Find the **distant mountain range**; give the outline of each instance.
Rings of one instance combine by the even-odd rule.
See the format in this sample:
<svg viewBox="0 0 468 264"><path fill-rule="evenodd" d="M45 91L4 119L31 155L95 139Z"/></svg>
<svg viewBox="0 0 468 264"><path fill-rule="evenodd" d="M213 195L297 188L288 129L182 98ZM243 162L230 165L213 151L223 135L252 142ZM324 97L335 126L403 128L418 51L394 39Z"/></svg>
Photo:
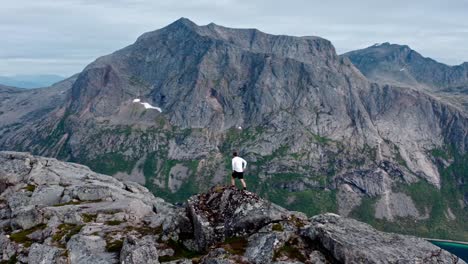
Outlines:
<svg viewBox="0 0 468 264"><path fill-rule="evenodd" d="M174 202L181 201L213 185L225 183L229 180L231 151L236 150L249 162L246 176L249 189L285 207L312 215L322 212L335 212L363 220L381 229L434 237L468 240L468 167L468 118L460 95L465 91L463 65L452 68L424 58L406 47L386 44L338 56L330 41L317 37L298 37L266 34L255 29L234 29L212 24L200 26L183 17L164 28L142 35L135 43L91 63L80 73L48 88L29 90L0 87L0 149L25 151L84 164L99 172L141 183L160 196Z"/></svg>
<svg viewBox="0 0 468 264"><path fill-rule="evenodd" d="M422 89L441 98L444 98L456 105L467 111L468 109L468 62L455 66L449 66L429 58L424 57L406 45L402 45L386 43L374 45L364 49L349 52L342 55L349 58L356 67L370 80L383 83Z"/></svg>
<svg viewBox="0 0 468 264"><path fill-rule="evenodd" d="M46 87L50 86L55 83L56 83L65 79L64 77L56 75L17 75L13 76L0 76L0 84L7 86L11 86L21 88L28 88L26 89L35 88Z"/></svg>

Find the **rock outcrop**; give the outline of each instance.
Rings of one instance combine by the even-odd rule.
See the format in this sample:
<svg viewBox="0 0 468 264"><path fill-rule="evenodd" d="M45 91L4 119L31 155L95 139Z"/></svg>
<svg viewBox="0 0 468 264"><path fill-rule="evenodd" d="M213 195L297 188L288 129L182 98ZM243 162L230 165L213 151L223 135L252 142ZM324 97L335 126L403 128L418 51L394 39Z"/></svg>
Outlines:
<svg viewBox="0 0 468 264"><path fill-rule="evenodd" d="M380 232L365 224L333 214L319 215L308 219L303 213L291 212L260 198L255 194L230 187L213 187L209 192L191 197L184 207L176 207L151 194L146 188L132 182L121 182L112 177L96 173L84 166L16 152L0 152L0 260L13 263L107 263L260 263L436 263L465 263L454 256L422 239L418 238Z"/></svg>

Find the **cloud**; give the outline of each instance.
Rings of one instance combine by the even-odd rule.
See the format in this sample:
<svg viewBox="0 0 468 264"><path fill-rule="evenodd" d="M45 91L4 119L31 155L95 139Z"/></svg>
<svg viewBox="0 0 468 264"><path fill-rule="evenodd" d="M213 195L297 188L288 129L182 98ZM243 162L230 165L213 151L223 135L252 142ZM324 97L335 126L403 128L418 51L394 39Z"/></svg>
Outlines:
<svg viewBox="0 0 468 264"><path fill-rule="evenodd" d="M0 33L2 37L0 44L0 75L13 74L50 74L70 75L80 71L97 57L110 53L134 42L142 33L160 28L181 17L186 17L199 24L207 24L211 22L230 27L257 28L268 33L295 35L315 35L330 39L340 53L361 48L380 42L406 44L424 55L449 64L457 64L468 60L468 22L465 18L468 8L468 2L463 0L442 1L428 0L405 1L401 0L389 1L346 1L330 0L325 3L321 1L291 0L287 1L271 0L258 0L254 1L240 0L194 0L190 1L150 0L40 0L5 0L0 11Z"/></svg>

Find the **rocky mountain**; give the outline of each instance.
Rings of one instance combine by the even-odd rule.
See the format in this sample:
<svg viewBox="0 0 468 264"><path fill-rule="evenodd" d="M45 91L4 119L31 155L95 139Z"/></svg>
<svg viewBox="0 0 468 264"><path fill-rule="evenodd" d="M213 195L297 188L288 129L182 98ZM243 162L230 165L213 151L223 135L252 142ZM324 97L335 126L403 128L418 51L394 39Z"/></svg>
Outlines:
<svg viewBox="0 0 468 264"><path fill-rule="evenodd" d="M349 52L342 55L349 58L356 67L369 79L378 82L424 89L441 98L449 101L467 111L468 109L468 62L455 66L449 66L438 62L430 58L426 58L406 45L402 45L386 43L374 45L364 49Z"/></svg>
<svg viewBox="0 0 468 264"><path fill-rule="evenodd" d="M304 214L287 210L260 198L253 193L220 186L212 188L209 192L193 196L181 207L174 206L155 196L145 187L130 181L119 181L112 177L93 172L86 166L15 152L0 152L0 259L6 263L68 263L72 264L107 263L278 263L395 263L465 263L464 261L420 238L380 232L366 224L334 214L325 214L307 218Z"/></svg>
<svg viewBox="0 0 468 264"><path fill-rule="evenodd" d="M18 94L2 104L2 109L20 109L19 102L38 102L35 92L55 94L27 111L0 114L0 139L0 149L25 151L88 165L95 171L143 184L152 192L172 202L182 202L194 194L229 180L231 152L237 149L249 163L246 179L250 190L287 208L313 215L323 212L334 212L364 220L381 229L442 238L468 239L467 227L468 205L467 173L468 119L465 113L423 90L371 82L346 58L339 57L330 41L317 37L299 37L270 35L254 29L233 29L211 24L201 27L187 19L181 19L164 28L142 35L134 44L94 61L57 93L54 87Z"/></svg>

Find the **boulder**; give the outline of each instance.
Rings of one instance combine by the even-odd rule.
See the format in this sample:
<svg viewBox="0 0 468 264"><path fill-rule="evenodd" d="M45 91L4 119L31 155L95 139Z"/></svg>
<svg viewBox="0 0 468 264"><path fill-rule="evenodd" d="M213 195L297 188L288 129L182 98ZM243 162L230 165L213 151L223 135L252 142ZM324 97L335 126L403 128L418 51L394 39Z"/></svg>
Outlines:
<svg viewBox="0 0 468 264"><path fill-rule="evenodd" d="M157 246L156 238L152 236L146 236L140 239L133 236L129 236L125 239L120 255L120 262L127 264L137 264L141 263L156 264L160 263L158 259L159 258Z"/></svg>
<svg viewBox="0 0 468 264"><path fill-rule="evenodd" d="M41 264L52 263L50 264L66 263L64 258L61 257L63 250L55 247L50 246L37 243L35 243L29 248L28 261L30 263L37 263Z"/></svg>
<svg viewBox="0 0 468 264"><path fill-rule="evenodd" d="M335 259L341 263L425 263L466 263L457 258L453 255L439 248L423 239L414 237L382 232L376 230L367 224L352 219L346 218L333 214L326 214L313 217L310 220L312 224L306 232L306 236L312 240L321 244Z"/></svg>
<svg viewBox="0 0 468 264"><path fill-rule="evenodd" d="M35 205L48 206L59 204L64 190L64 187L58 185L46 186L43 185L36 188L32 195L30 202L31 205Z"/></svg>
<svg viewBox="0 0 468 264"><path fill-rule="evenodd" d="M73 236L67 244L67 248L69 255L70 264L109 264L118 263L115 254L110 253L106 252L106 241L102 238L98 236L85 236L80 234Z"/></svg>
<svg viewBox="0 0 468 264"><path fill-rule="evenodd" d="M218 242L222 242L226 237L241 236L245 236L254 233L262 227L272 222L281 220L292 214L285 209L260 198L254 193L243 191L230 187L214 187L207 193L194 196L189 199L187 204L187 208L190 217L193 223L194 233L198 249L201 251Z"/></svg>

